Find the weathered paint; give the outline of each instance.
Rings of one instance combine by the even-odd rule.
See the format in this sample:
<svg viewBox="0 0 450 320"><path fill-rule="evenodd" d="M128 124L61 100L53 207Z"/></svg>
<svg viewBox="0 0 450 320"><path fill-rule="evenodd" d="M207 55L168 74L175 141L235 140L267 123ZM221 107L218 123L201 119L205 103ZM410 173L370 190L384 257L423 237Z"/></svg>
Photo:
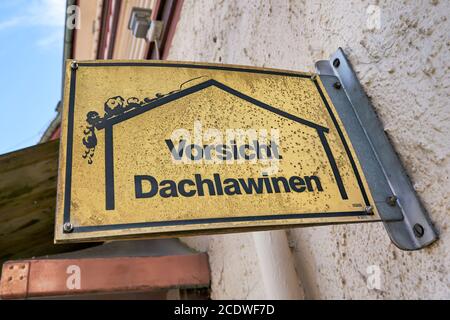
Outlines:
<svg viewBox="0 0 450 320"><path fill-rule="evenodd" d="M173 234L184 231L194 234L198 231L234 229L310 224L380 221L377 210L360 166L351 162L355 154L344 147L344 142L351 147L351 142L339 134L346 128L333 122L339 118L330 100L326 98L319 77L308 74L233 66L137 63L116 60L113 65L100 61L95 63L79 62L75 70L67 63L66 86L61 140L56 232L56 241L92 240L127 236ZM224 160L220 156L224 146L228 147L227 154L236 157ZM181 145L186 156L183 161L175 161ZM63 225L71 222L73 232L63 232ZM207 146L222 146L207 153ZM373 211L368 213L366 207L373 204ZM249 189L251 181L259 186ZM173 136L181 130L183 136ZM189 147L198 149L188 152ZM244 159L251 154L253 159Z"/></svg>

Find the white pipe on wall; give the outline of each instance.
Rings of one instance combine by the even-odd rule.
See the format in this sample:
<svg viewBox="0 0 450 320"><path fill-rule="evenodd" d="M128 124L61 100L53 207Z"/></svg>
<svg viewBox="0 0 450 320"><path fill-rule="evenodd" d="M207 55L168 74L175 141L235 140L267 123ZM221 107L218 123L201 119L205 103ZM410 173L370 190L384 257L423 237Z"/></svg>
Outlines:
<svg viewBox="0 0 450 320"><path fill-rule="evenodd" d="M288 243L286 232L282 230L270 231L254 232L253 236L265 290L265 299L279 300L284 299L288 300L299 299L304 299L304 292L298 276L295 269L293 256Z"/></svg>

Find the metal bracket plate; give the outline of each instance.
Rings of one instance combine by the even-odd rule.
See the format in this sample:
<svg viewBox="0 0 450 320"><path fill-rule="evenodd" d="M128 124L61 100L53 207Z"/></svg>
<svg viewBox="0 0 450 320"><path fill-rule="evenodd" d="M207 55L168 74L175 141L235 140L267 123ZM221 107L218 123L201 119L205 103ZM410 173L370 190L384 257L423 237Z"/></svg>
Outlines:
<svg viewBox="0 0 450 320"><path fill-rule="evenodd" d="M415 250L423 248L437 240L438 236L425 210L421 204L399 159L388 139L376 114L356 75L342 49L340 48L327 60L321 60L316 63L316 69L324 86L343 122L364 172L380 215L391 239L396 246L404 250Z"/></svg>

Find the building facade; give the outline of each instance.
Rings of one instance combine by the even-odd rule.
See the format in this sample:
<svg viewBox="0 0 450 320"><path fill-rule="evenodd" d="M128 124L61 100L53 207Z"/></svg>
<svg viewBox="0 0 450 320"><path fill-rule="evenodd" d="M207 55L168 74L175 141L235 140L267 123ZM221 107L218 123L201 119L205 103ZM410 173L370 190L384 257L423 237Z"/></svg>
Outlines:
<svg viewBox="0 0 450 320"><path fill-rule="evenodd" d="M314 62L327 58L340 46L346 52L409 176L418 195L440 234L440 239L429 247L415 252L401 251L392 244L381 223L313 227L267 232L189 237L180 239L193 249L208 253L211 272L211 298L216 299L260 299L283 298L332 299L411 299L450 299L450 179L450 133L449 109L450 83L448 59L450 40L448 35L450 2L446 1L313 1L233 1L186 0L182 1L144 0L80 0L71 4L79 6L81 15L79 28L66 38L66 57L81 60L104 59L158 59L235 64L314 72ZM164 21L164 28L159 43L136 38L128 27L132 7L151 9L151 19ZM58 119L46 134L44 140L58 137Z"/></svg>

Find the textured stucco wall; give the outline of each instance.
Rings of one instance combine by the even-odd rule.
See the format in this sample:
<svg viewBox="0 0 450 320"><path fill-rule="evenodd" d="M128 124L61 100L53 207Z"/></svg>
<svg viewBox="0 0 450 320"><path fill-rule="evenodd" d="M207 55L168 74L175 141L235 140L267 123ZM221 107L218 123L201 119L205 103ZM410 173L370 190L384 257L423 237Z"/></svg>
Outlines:
<svg viewBox="0 0 450 320"><path fill-rule="evenodd" d="M412 1L274 1L185 0L181 17L168 59L239 64L307 71L314 71L314 61L326 58L340 46L348 55L383 124L403 162L420 197L439 231L441 239L429 248L415 252L403 252L392 245L381 223L322 227L290 230L289 236L296 261L296 267L307 298L450 298L450 232L449 228L450 198L450 109L449 102L450 88L449 65L450 55L450 0ZM213 298L265 298L252 238L249 234L187 238L183 240L193 247L209 252L211 258ZM366 268L370 265L378 265L382 273L381 290L368 289ZM368 30L367 23L369 5L378 5L381 11L381 29Z"/></svg>

